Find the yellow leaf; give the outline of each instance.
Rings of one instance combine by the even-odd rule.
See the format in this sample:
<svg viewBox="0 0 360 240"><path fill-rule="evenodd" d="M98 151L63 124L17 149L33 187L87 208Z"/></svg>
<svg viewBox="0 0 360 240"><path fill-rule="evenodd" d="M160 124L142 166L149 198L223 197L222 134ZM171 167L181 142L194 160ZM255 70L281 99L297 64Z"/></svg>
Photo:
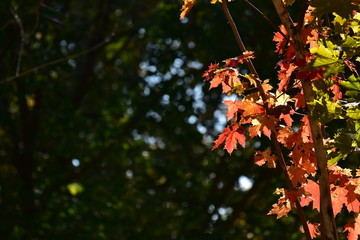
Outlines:
<svg viewBox="0 0 360 240"><path fill-rule="evenodd" d="M27 95L26 97L26 101L27 105L29 108L30 109L32 109L35 105L36 104L35 95Z"/></svg>
<svg viewBox="0 0 360 240"><path fill-rule="evenodd" d="M217 3L218 2L222 3L222 0L211 0L210 3L213 4ZM235 1L233 0L228 0L228 2Z"/></svg>
<svg viewBox="0 0 360 240"><path fill-rule="evenodd" d="M81 184L77 183L72 183L67 185L67 189L69 190L70 194L74 196L83 191L83 186Z"/></svg>
<svg viewBox="0 0 360 240"><path fill-rule="evenodd" d="M286 7L291 5L296 1L294 0L282 0L282 1L285 6Z"/></svg>
<svg viewBox="0 0 360 240"><path fill-rule="evenodd" d="M285 93L277 91L276 94L277 98L276 96L276 101L275 106L286 105L287 105L287 102L293 102L293 101L290 97L290 96Z"/></svg>

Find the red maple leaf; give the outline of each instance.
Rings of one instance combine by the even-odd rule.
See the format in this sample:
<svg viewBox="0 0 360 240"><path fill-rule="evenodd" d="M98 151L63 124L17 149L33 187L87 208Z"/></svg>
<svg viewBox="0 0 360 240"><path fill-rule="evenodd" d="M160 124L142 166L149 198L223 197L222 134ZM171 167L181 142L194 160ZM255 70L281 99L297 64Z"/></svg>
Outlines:
<svg viewBox="0 0 360 240"><path fill-rule="evenodd" d="M335 216L340 212L343 206L347 201L347 200L346 196L348 192L345 188L338 186L333 186L331 190L331 194L332 204L334 215Z"/></svg>
<svg viewBox="0 0 360 240"><path fill-rule="evenodd" d="M242 64L247 62L250 60L248 59L253 59L255 58L253 54L255 52L251 51L247 51L237 57L231 58L224 60L225 64L225 66L234 67L238 67L238 64Z"/></svg>
<svg viewBox="0 0 360 240"><path fill-rule="evenodd" d="M239 107L241 107L242 102L238 100L233 101L231 100L227 100L223 102L227 107L228 111L227 111L226 115L229 121L230 120L231 120L239 110Z"/></svg>
<svg viewBox="0 0 360 240"><path fill-rule="evenodd" d="M254 125L249 127L249 135L252 139L253 138L256 136L261 136L261 131L260 133L261 126L259 123L258 125Z"/></svg>
<svg viewBox="0 0 360 240"><path fill-rule="evenodd" d="M315 182L311 180L308 180L308 183L303 186L304 190L310 196L301 196L300 201L301 206L305 206L309 205L310 202L313 202L313 209L317 209L320 213L320 192L319 185Z"/></svg>
<svg viewBox="0 0 360 240"><path fill-rule="evenodd" d="M276 32L273 38L273 41L277 42L276 44L276 48L275 52L278 52L279 54L283 54L284 50L286 46L289 42L287 40L280 32ZM287 32L284 26L282 25L281 25L279 30L285 35L287 34Z"/></svg>
<svg viewBox="0 0 360 240"><path fill-rule="evenodd" d="M214 75L214 73L218 67L219 64L212 64L208 66L208 70L206 70L202 76L202 77L206 78L203 80L206 81L212 79Z"/></svg>
<svg viewBox="0 0 360 240"><path fill-rule="evenodd" d="M265 113L265 108L262 106L251 101L245 100L246 101L241 101L241 104L238 104L240 110L241 109L244 111L242 115L244 116L242 117L246 117L250 116L251 117L258 114L262 114Z"/></svg>
<svg viewBox="0 0 360 240"><path fill-rule="evenodd" d="M290 112L289 114L285 114L281 113L279 119L283 119L285 122L287 126L291 127L292 125L293 120L292 120Z"/></svg>
<svg viewBox="0 0 360 240"><path fill-rule="evenodd" d="M310 44L309 45L310 50L311 48L318 47L317 41L319 40L319 34L317 30L312 28L310 25L306 25L308 26L304 27L302 32L303 36L303 40L306 44Z"/></svg>
<svg viewBox="0 0 360 240"><path fill-rule="evenodd" d="M276 168L276 157L273 153L272 155L271 148L269 147L264 151L257 151L255 152L254 161L256 165L261 166L267 162L267 166L270 168Z"/></svg>
<svg viewBox="0 0 360 240"><path fill-rule="evenodd" d="M360 215L358 212L357 215L353 222L349 223L344 226L344 231L342 232L348 232L347 238L349 239L347 240L358 240L358 236L360 235Z"/></svg>
<svg viewBox="0 0 360 240"><path fill-rule="evenodd" d="M304 116L301 120L302 124L301 129L302 129L301 136L303 140L304 143L305 141L305 143L310 141L311 142L312 142L312 138L311 133L310 124L308 116Z"/></svg>
<svg viewBox="0 0 360 240"><path fill-rule="evenodd" d="M296 109L303 108L305 107L305 103L304 96L302 92L299 92L301 93L297 93L293 98L295 99L295 107Z"/></svg>
<svg viewBox="0 0 360 240"><path fill-rule="evenodd" d="M280 92L284 90L284 89L287 90L287 87L290 81L290 78L292 74L297 67L295 64L283 61L280 61L278 64L280 68L280 69L278 72L278 78L280 81L278 90L280 91Z"/></svg>
<svg viewBox="0 0 360 240"><path fill-rule="evenodd" d="M295 187L296 186L300 183L301 184L302 184L306 182L307 173L304 169L294 165L288 167L288 171L290 179Z"/></svg>
<svg viewBox="0 0 360 240"><path fill-rule="evenodd" d="M242 85L238 76L239 74L237 70L232 68L222 68L224 69L220 69L213 72L214 76L210 82L211 83L209 89L214 88L220 85L221 83L222 87L222 93L226 93L230 91L234 88L235 85Z"/></svg>
<svg viewBox="0 0 360 240"><path fill-rule="evenodd" d="M272 214L276 214L278 219L284 216L287 216L291 209L291 205L289 201L282 201L282 202L275 204L272 205L273 208L269 211L268 215Z"/></svg>
<svg viewBox="0 0 360 240"><path fill-rule="evenodd" d="M289 149L291 149L294 144L293 142L287 140L291 137L291 136L295 134L290 128L286 127L282 127L277 133L277 140L281 143L286 147Z"/></svg>
<svg viewBox="0 0 360 240"><path fill-rule="evenodd" d="M262 134L266 135L270 140L271 138L271 133L274 132L275 132L275 126L277 121L273 116L269 115L258 115L257 114L256 119L255 118L252 122L253 125L249 127L250 138L251 137L253 137L257 135L260 136Z"/></svg>
<svg viewBox="0 0 360 240"><path fill-rule="evenodd" d="M319 223L315 223L313 224L308 221L307 220L308 229L309 227L310 236L312 239L316 237L318 235L320 235L320 232L318 228L320 224ZM303 228L302 227L301 231L304 232Z"/></svg>
<svg viewBox="0 0 360 240"><path fill-rule="evenodd" d="M347 191L346 198L347 198L345 204L346 207L349 212L359 212L360 210L360 203L358 199L359 199L359 195L355 193L356 189L357 189L357 185L355 182L351 181L346 186ZM354 184L351 184L352 183Z"/></svg>
<svg viewBox="0 0 360 240"><path fill-rule="evenodd" d="M214 141L215 144L212 150L216 149L217 148L225 141L224 149L227 150L230 156L234 149L237 149L237 144L238 142L241 146L245 147L245 143L246 139L245 135L242 133L244 133L246 129L241 126L239 126L235 124L225 128L223 132L219 135L218 139Z"/></svg>
<svg viewBox="0 0 360 240"><path fill-rule="evenodd" d="M331 76L333 77L330 78L334 81L334 84L329 88L331 89L333 94L334 94L334 99L337 100L342 99L342 93L340 87L340 78L336 77Z"/></svg>
<svg viewBox="0 0 360 240"><path fill-rule="evenodd" d="M297 79L309 79L314 80L323 79L323 73L326 69L324 67L320 67L320 68L314 70L300 71L296 72L295 74Z"/></svg>

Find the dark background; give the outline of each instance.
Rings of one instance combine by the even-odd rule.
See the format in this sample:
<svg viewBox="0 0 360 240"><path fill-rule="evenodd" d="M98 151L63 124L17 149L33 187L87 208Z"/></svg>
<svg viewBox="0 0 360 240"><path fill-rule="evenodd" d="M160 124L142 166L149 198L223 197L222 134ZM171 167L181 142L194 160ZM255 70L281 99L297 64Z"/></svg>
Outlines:
<svg viewBox="0 0 360 240"><path fill-rule="evenodd" d="M186 19L179 21L181 1L160 1L156 0L130 1L121 0L63 1L5 0L0 3L0 122L0 239L122 239L126 240L167 239L197 240L202 239L302 239L296 214L280 220L266 215L277 198L272 193L284 184L279 170L255 167L252 158L254 148L267 146L267 141L248 143L248 147L234 152L231 157L221 150L211 151L212 142L224 126L224 106L220 103L223 97L219 90L208 91L209 85L203 83L201 75L208 65L240 54L219 3L213 6L207 1L198 1ZM274 79L277 60L272 41L274 29L239 1L228 4L247 47L256 52L255 64L261 77ZM252 2L278 24L271 1L256 0ZM249 190L239 183L239 177L253 181Z"/></svg>

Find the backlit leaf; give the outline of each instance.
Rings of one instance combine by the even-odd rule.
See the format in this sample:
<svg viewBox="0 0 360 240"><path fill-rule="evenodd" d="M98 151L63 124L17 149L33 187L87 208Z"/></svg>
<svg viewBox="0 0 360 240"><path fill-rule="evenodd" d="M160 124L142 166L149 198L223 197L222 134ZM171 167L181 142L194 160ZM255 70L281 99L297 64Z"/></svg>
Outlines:
<svg viewBox="0 0 360 240"><path fill-rule="evenodd" d="M181 10L180 19L186 18L185 17L186 15L191 9L196 2L196 0L184 0L183 6L182 6Z"/></svg>

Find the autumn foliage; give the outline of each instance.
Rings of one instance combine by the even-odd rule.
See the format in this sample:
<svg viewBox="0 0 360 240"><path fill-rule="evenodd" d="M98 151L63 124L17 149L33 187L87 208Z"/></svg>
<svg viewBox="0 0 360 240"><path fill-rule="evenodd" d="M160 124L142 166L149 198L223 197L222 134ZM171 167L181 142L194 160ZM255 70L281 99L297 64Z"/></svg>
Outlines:
<svg viewBox="0 0 360 240"><path fill-rule="evenodd" d="M278 202L274 204L269 212L280 218L288 215L291 210L296 210L301 217L307 239L315 238L318 234L323 239L338 239L338 234L346 234L349 240L356 240L360 234L360 169L349 169L340 167L339 161L345 161L350 156L359 156L360 142L360 78L357 70L360 60L360 22L359 1L334 1L314 0L302 2L308 5L300 16L299 22L293 25L297 31L289 32L293 29L286 27L286 19L274 34L275 50L280 59L277 65L277 80L261 80L252 67L251 59L255 58L256 53L242 49L243 54L225 60L220 64L211 64L203 75L205 81L210 83L210 89L221 87L223 94L236 95L236 100L226 100L227 114L228 125L214 142L213 150L222 146L230 154L240 146L245 147L245 142L263 136L272 141L274 147L254 152L254 163L259 166L265 165L270 168L280 167L283 171L288 185L275 191L279 196ZM339 233L336 227L336 234L329 234L325 215L333 219L344 210L352 216ZM306 219L301 208L311 208L320 213L321 222L312 222ZM331 214L321 211L321 205L326 197L326 193L321 193L321 188L329 191L332 210ZM327 126L335 120L342 121L343 125L337 129L334 134L327 134ZM193 6L196 0L185 0L181 15L182 19ZM296 1L273 1L277 10L292 4ZM320 168L322 150L326 155L325 171ZM239 71L248 65L251 73L243 74ZM211 1L211 3L221 2L226 14L227 4L221 1ZM323 182L325 176L327 187ZM314 128L320 129L317 133Z"/></svg>

